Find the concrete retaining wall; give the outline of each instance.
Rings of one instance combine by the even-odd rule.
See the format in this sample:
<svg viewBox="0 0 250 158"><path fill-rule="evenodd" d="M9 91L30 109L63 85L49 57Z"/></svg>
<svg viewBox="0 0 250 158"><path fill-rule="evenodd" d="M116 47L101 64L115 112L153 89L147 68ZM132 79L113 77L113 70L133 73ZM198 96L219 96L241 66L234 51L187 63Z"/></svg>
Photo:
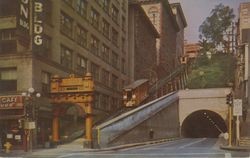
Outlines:
<svg viewBox="0 0 250 158"><path fill-rule="evenodd" d="M152 128L154 131L154 139L166 138L179 136L178 100L178 96L175 92L170 94L162 97L149 103L148 103L128 112L121 115L109 121L95 127L93 132L94 134L94 147L97 148L109 147L111 146L146 141L150 140L149 135L149 130Z"/></svg>

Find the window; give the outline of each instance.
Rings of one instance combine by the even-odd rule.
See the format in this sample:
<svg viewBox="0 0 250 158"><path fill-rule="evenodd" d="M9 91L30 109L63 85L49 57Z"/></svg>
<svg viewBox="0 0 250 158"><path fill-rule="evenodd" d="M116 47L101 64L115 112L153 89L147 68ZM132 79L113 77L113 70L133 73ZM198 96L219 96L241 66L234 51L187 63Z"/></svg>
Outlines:
<svg viewBox="0 0 250 158"><path fill-rule="evenodd" d="M86 48L87 46L87 31L84 29L79 25L77 25L76 32L76 42L80 45Z"/></svg>
<svg viewBox="0 0 250 158"><path fill-rule="evenodd" d="M90 22L97 30L99 27L99 14L95 9L91 8L90 17Z"/></svg>
<svg viewBox="0 0 250 158"><path fill-rule="evenodd" d="M100 67L97 65L93 63L91 63L91 72L93 76L93 78L95 81L99 81L99 78L100 74L99 76L100 72Z"/></svg>
<svg viewBox="0 0 250 158"><path fill-rule="evenodd" d="M79 55L78 54L77 61L77 72L83 75L85 75L87 71L87 59Z"/></svg>
<svg viewBox="0 0 250 158"><path fill-rule="evenodd" d="M110 52L108 45L107 47L104 43L102 46L102 52L101 56L104 61L108 63L109 63L109 50Z"/></svg>
<svg viewBox="0 0 250 158"><path fill-rule="evenodd" d="M68 68L72 68L72 50L71 50L68 48L64 46L61 46L61 64L66 67Z"/></svg>
<svg viewBox="0 0 250 158"><path fill-rule="evenodd" d="M110 0L102 0L102 3L104 11L108 13L109 11Z"/></svg>
<svg viewBox="0 0 250 158"><path fill-rule="evenodd" d="M118 31L116 31L113 27L112 29L112 43L116 45L117 47L118 45Z"/></svg>
<svg viewBox="0 0 250 158"><path fill-rule="evenodd" d="M109 72L103 69L102 72L102 82L105 86L109 86L109 80L110 82L109 76Z"/></svg>
<svg viewBox="0 0 250 158"><path fill-rule="evenodd" d="M125 31L126 25L126 20L124 16L122 16L122 31L126 32Z"/></svg>
<svg viewBox="0 0 250 158"><path fill-rule="evenodd" d="M42 82L41 80L42 84L42 93L46 96L48 96L50 91L50 82L51 74L47 72L43 71L42 70L41 76Z"/></svg>
<svg viewBox="0 0 250 158"><path fill-rule="evenodd" d="M109 109L109 96L104 94L102 94L101 102L101 106L102 105L104 109Z"/></svg>
<svg viewBox="0 0 250 158"><path fill-rule="evenodd" d="M111 83L112 85L110 86L116 90L118 90L118 77L114 75L112 75L111 79Z"/></svg>
<svg viewBox="0 0 250 158"><path fill-rule="evenodd" d="M103 21L103 27L102 28L103 34L105 37L109 38L109 33L110 25L104 18Z"/></svg>
<svg viewBox="0 0 250 158"><path fill-rule="evenodd" d="M17 53L17 41L15 40L11 40L1 41L0 39L0 54L6 54L13 53Z"/></svg>
<svg viewBox="0 0 250 158"><path fill-rule="evenodd" d="M91 39L90 43L91 41L90 46L90 51L94 54L98 56L99 54L99 41L96 37L92 36L91 35Z"/></svg>
<svg viewBox="0 0 250 158"><path fill-rule="evenodd" d="M44 57L50 58L49 57L51 50L51 44L52 46L51 42L51 38L48 36L44 34L43 37L43 45L42 43L43 50L41 51L37 51L39 54L40 55Z"/></svg>
<svg viewBox="0 0 250 158"><path fill-rule="evenodd" d="M94 107L96 108L100 108L100 93L96 92L94 94Z"/></svg>
<svg viewBox="0 0 250 158"><path fill-rule="evenodd" d="M2 30L0 31L1 39L2 40L15 40L16 38L16 29L4 29L6 30Z"/></svg>
<svg viewBox="0 0 250 158"><path fill-rule="evenodd" d="M0 17L7 16L14 16L12 15L16 16L18 12L17 9L19 6L20 5L17 0L1 0L0 3Z"/></svg>
<svg viewBox="0 0 250 158"><path fill-rule="evenodd" d="M0 54L16 53L17 48L16 37L16 30L14 29L2 29L4 30L0 30Z"/></svg>
<svg viewBox="0 0 250 158"><path fill-rule="evenodd" d="M121 65L121 69L122 73L126 74L125 73L125 59L122 59Z"/></svg>
<svg viewBox="0 0 250 158"><path fill-rule="evenodd" d="M51 0L47 0L43 2L44 4L44 8L43 6L44 10L44 18L43 18L45 22L45 23L50 24L52 24L52 5Z"/></svg>
<svg viewBox="0 0 250 158"><path fill-rule="evenodd" d="M118 23L119 11L114 5L112 5L111 12L111 16L113 21L117 23Z"/></svg>
<svg viewBox="0 0 250 158"><path fill-rule="evenodd" d="M77 0L76 5L76 9L77 13L81 15L82 17L86 18L87 16L87 1L85 0Z"/></svg>
<svg viewBox="0 0 250 158"><path fill-rule="evenodd" d="M17 72L16 68L1 68L0 71L0 92L16 91L17 89Z"/></svg>
<svg viewBox="0 0 250 158"><path fill-rule="evenodd" d="M73 0L64 0L64 2L68 5L72 7L73 5Z"/></svg>
<svg viewBox="0 0 250 158"><path fill-rule="evenodd" d="M122 0L122 8L125 13L126 11L126 7L127 3L126 5L126 0Z"/></svg>
<svg viewBox="0 0 250 158"><path fill-rule="evenodd" d="M72 28L73 19L69 17L69 16L62 12L61 11L60 22L60 31L64 34L69 37L72 37L72 33L73 27Z"/></svg>
<svg viewBox="0 0 250 158"><path fill-rule="evenodd" d="M126 43L125 38L122 38L122 44L121 48L123 53L126 53L125 45Z"/></svg>
<svg viewBox="0 0 250 158"><path fill-rule="evenodd" d="M111 64L114 68L118 68L118 55L114 52L112 52L111 60Z"/></svg>

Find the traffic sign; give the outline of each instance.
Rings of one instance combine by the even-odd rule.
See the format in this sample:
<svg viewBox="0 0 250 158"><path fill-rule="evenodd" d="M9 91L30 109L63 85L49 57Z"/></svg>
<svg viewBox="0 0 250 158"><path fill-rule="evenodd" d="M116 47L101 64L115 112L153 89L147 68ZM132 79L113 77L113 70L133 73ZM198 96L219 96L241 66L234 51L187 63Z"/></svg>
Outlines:
<svg viewBox="0 0 250 158"><path fill-rule="evenodd" d="M234 99L233 102L233 115L236 116L242 116L242 99Z"/></svg>

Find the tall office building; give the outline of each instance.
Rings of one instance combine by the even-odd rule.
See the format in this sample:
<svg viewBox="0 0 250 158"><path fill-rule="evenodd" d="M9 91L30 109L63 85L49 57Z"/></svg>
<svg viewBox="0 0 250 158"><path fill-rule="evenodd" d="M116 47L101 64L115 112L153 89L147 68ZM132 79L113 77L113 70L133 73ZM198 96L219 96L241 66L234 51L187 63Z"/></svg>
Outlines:
<svg viewBox="0 0 250 158"><path fill-rule="evenodd" d="M1 100L0 105L0 112L6 114L0 116L1 120L7 120L0 123L0 129L5 129L8 131L18 126L18 121L22 118L15 114L15 111L23 107L24 101L19 99L20 107L16 107L18 99L10 99L18 96L33 86L36 92L40 92L42 96L39 100L39 105L38 122L37 126L38 132L38 137L42 139L50 129L51 121L49 113L51 109L48 99L50 84L50 78L56 74L60 76L65 77L72 73L82 77L87 72L91 72L95 83L95 92L94 113L107 114L116 109L118 109L122 102L122 88L128 80L127 73L128 54L127 41L128 29L127 31L128 7L127 0L0 0L0 96ZM10 101L5 103L3 97ZM12 141L18 144L19 141ZM44 134L39 136L39 132ZM9 114L13 115L11 119ZM40 131L45 129L48 131Z"/></svg>

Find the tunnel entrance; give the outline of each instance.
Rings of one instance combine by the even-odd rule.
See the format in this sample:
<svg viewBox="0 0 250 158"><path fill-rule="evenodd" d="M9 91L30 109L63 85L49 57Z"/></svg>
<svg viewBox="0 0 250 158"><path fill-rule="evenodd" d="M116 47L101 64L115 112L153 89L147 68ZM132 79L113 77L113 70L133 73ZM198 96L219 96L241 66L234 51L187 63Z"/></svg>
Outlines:
<svg viewBox="0 0 250 158"><path fill-rule="evenodd" d="M201 111L197 111L191 114L184 120L182 124L181 133L183 137L194 138L218 138L219 134L224 133L227 131L227 127L225 122L221 116L214 112L207 110L199 110Z"/></svg>

